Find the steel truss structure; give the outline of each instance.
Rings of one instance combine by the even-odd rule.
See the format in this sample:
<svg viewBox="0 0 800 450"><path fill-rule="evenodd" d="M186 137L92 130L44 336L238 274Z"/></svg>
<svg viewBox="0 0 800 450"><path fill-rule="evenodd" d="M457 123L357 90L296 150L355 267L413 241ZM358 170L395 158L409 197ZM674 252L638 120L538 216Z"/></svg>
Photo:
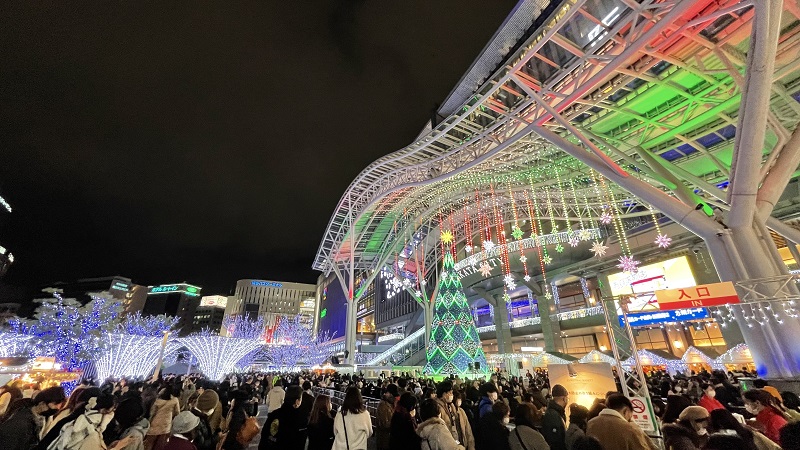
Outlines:
<svg viewBox="0 0 800 450"><path fill-rule="evenodd" d="M538 195L569 183L575 196L555 205L555 210L595 219L610 199L594 188L601 176L607 179L621 218L645 214L641 206L651 206L707 241L715 236L727 221L734 230L757 219L794 242L800 241L800 233L768 216L800 162L800 136L794 132L800 120L800 7L792 0L563 0L512 56L453 114L409 146L377 160L360 173L341 198L322 239L313 267L328 274L334 271L353 302L359 300L352 283L358 273L367 273L369 283L386 263L411 246L423 249L425 266L433 269L440 258L437 241L439 220L457 211L468 216L481 210L469 200L478 191L495 190L503 222L534 215L511 210L519 195ZM735 261L727 265L730 278L748 277L746 270L733 271Z"/></svg>

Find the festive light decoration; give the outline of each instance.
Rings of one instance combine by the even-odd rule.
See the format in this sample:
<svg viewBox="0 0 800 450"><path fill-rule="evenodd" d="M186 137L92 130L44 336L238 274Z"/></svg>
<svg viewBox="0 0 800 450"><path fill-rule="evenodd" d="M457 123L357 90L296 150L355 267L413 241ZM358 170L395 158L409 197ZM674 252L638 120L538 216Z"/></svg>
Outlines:
<svg viewBox="0 0 800 450"><path fill-rule="evenodd" d="M580 238L578 237L577 233L573 233L568 242L569 245L574 248L578 246L580 242Z"/></svg>
<svg viewBox="0 0 800 450"><path fill-rule="evenodd" d="M441 277L439 284L432 322L430 343L426 351L427 363L424 370L427 374L442 375L456 374L462 375L470 372L470 368L475 362L480 363L480 372L486 373L487 367L486 360L469 306L463 292L461 283L454 269L454 262L452 253L446 252L443 258L443 273L449 273L449 277Z"/></svg>
<svg viewBox="0 0 800 450"><path fill-rule="evenodd" d="M222 324L223 328L225 328L229 337L245 339L261 339L265 332L265 327L264 318L260 316L254 320L250 320L248 316L244 315L234 315L225 317Z"/></svg>
<svg viewBox="0 0 800 450"><path fill-rule="evenodd" d="M584 228L578 232L578 236L581 241L587 241L591 239L592 237L592 233L588 230Z"/></svg>
<svg viewBox="0 0 800 450"><path fill-rule="evenodd" d="M137 312L127 316L121 324L117 325L116 330L105 337L107 348L95 361L98 379L104 380L110 377L145 377L153 371L157 362L163 340L163 335L178 323L178 319L164 315L156 316L143 316ZM173 352L180 346L173 340L166 343L165 354Z"/></svg>
<svg viewBox="0 0 800 450"><path fill-rule="evenodd" d="M237 363L250 353L263 345L263 341L256 339L248 339L227 337L211 334L208 330L199 333L178 339L179 343L187 348L197 360L200 370L209 378L215 380L221 380L225 375L234 371Z"/></svg>
<svg viewBox="0 0 800 450"><path fill-rule="evenodd" d="M662 234L658 234L654 242L656 244L660 247L663 248L668 248L671 244L672 240L671 238L667 236Z"/></svg>
<svg viewBox="0 0 800 450"><path fill-rule="evenodd" d="M495 246L494 242L493 242L490 240L484 240L483 243L482 248L483 246L484 251L488 251L492 250Z"/></svg>
<svg viewBox="0 0 800 450"><path fill-rule="evenodd" d="M32 356L35 352L33 345L33 336L8 332L2 332L0 335L0 357L25 357Z"/></svg>
<svg viewBox="0 0 800 450"><path fill-rule="evenodd" d="M31 320L15 319L11 321L12 329L18 334L31 335L37 343L36 355L52 357L66 369L71 371L85 368L91 360L102 354L107 347L104 335L115 328L122 308L119 302L103 296L93 296L89 303L82 305L74 299L63 299L58 293L54 298L42 300L35 313L35 319Z"/></svg>
<svg viewBox="0 0 800 450"><path fill-rule="evenodd" d="M464 248L466 253L471 253L473 251L473 247L470 245L466 245Z"/></svg>
<svg viewBox="0 0 800 450"><path fill-rule="evenodd" d="M492 273L492 267L488 264L489 263L484 261L479 267L479 270L483 277L490 277Z"/></svg>
<svg viewBox="0 0 800 450"><path fill-rule="evenodd" d="M606 253L609 247L606 246L602 243L598 241L595 241L590 249L594 254L596 258L597 257L600 258L606 255Z"/></svg>
<svg viewBox="0 0 800 450"><path fill-rule="evenodd" d="M308 365L322 364L334 353L331 345L332 335L326 332L314 336L312 327L301 320L301 315L293 318L282 318L279 323L273 335L273 344L268 346L265 352L271 366L278 368L292 368L304 363Z"/></svg>
<svg viewBox="0 0 800 450"><path fill-rule="evenodd" d="M564 251L564 247L560 243L556 245L555 249L558 253L562 253Z"/></svg>
<svg viewBox="0 0 800 450"><path fill-rule="evenodd" d="M527 262L527 257L526 257L523 255L519 257L519 261L523 263Z"/></svg>
<svg viewBox="0 0 800 450"><path fill-rule="evenodd" d="M452 231L448 230L443 230L440 237L443 244L449 244L453 242L453 238L454 238Z"/></svg>
<svg viewBox="0 0 800 450"><path fill-rule="evenodd" d="M603 212L600 218L600 222L605 225L607 225L611 223L613 218L611 214L607 212Z"/></svg>
<svg viewBox="0 0 800 450"><path fill-rule="evenodd" d="M515 224L512 228L512 234L511 232L512 237L517 240L521 239L524 235L524 233L520 227L516 225Z"/></svg>
<svg viewBox="0 0 800 450"><path fill-rule="evenodd" d="M616 266L624 272L635 273L638 271L638 265L641 263L632 256L621 256L619 259L619 264Z"/></svg>
<svg viewBox="0 0 800 450"><path fill-rule="evenodd" d="M544 264L548 265L552 263L552 257L548 256L550 255L546 255L542 257L542 262L543 260Z"/></svg>

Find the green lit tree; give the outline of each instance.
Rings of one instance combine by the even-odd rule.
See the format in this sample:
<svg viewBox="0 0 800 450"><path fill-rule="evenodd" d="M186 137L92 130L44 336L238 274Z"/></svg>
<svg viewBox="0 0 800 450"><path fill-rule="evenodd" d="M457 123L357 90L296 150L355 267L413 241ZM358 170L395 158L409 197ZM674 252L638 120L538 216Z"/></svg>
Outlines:
<svg viewBox="0 0 800 450"><path fill-rule="evenodd" d="M454 261L451 251L444 253L443 266L434 307L434 314L431 327L431 338L426 352L427 360L424 372L435 375L460 375L476 373L469 368L477 362L481 365L477 372L486 373L487 367L486 360L470 309L463 291L461 282L454 268ZM442 233L442 241L449 246L452 234L447 231Z"/></svg>

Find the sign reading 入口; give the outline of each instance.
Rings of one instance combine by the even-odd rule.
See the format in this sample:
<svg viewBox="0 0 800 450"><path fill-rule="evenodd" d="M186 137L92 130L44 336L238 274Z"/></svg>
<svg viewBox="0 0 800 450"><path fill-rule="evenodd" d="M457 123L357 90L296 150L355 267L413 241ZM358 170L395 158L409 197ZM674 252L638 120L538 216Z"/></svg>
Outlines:
<svg viewBox="0 0 800 450"><path fill-rule="evenodd" d="M675 289L659 290L655 291L656 299L661 310L669 310L689 308L716 306L731 304L740 303L740 300L732 282L723 282Z"/></svg>

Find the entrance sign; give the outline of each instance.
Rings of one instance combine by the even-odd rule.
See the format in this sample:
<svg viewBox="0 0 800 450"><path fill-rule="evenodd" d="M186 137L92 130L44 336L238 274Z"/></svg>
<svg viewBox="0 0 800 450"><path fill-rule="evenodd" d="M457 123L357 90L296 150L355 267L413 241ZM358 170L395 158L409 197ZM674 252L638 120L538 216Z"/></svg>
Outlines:
<svg viewBox="0 0 800 450"><path fill-rule="evenodd" d="M740 303L740 300L732 282L723 282L675 289L659 290L655 291L657 301L661 310L668 310L714 306L718 306L728 304Z"/></svg>
<svg viewBox="0 0 800 450"><path fill-rule="evenodd" d="M633 413L632 422L636 423L646 434L656 433L656 428L655 415L649 400L648 398L635 396L630 398L633 408Z"/></svg>

